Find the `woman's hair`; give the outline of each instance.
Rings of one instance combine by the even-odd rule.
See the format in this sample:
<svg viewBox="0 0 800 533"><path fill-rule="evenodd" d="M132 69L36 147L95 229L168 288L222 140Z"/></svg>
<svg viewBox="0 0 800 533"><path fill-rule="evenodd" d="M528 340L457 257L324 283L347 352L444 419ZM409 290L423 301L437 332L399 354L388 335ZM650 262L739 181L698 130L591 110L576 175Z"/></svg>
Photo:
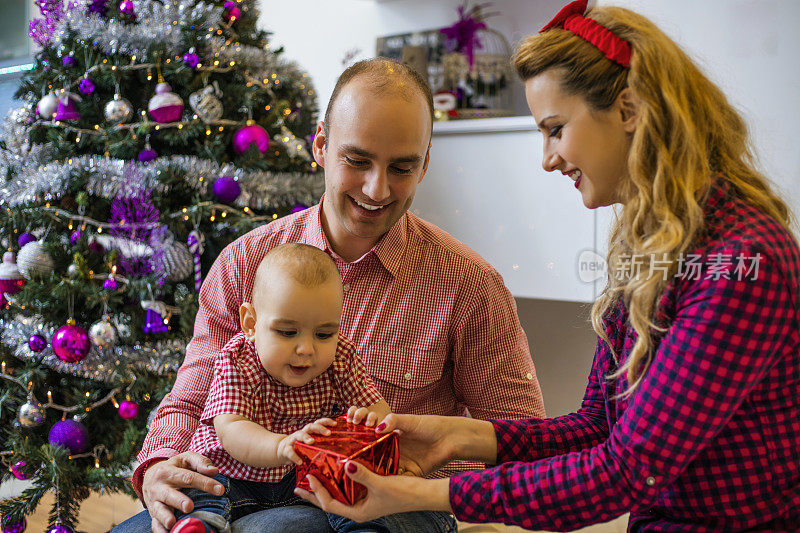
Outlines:
<svg viewBox="0 0 800 533"><path fill-rule="evenodd" d="M766 178L757 170L745 122L719 89L710 81L675 43L646 18L626 9L615 7L597 7L586 14L629 43L632 49L631 65L628 69L606 58L596 47L568 31L557 28L527 38L516 52L513 63L523 82L553 68L561 74L562 89L568 94L582 96L591 110L601 111L611 107L622 90L629 87L638 103L638 123L632 138L627 164L630 179L623 182L620 194L625 203L610 232L607 262L609 266L608 284L592 308L592 324L598 335L614 350L605 328L604 318L622 301L628 309L630 323L638 335L634 348L622 367L608 378L615 379L626 372L629 386L625 396L637 389L651 361L654 331L664 331L664 324L655 324L653 318L669 278L677 273L678 259L696 244L704 225L703 207L712 181L717 174L729 182L735 195L762 210L788 229L794 225L789 208L772 190ZM630 268L632 256L640 261L640 269L633 273ZM659 269L651 268L652 259L658 260ZM667 276L659 268L670 264Z"/></svg>

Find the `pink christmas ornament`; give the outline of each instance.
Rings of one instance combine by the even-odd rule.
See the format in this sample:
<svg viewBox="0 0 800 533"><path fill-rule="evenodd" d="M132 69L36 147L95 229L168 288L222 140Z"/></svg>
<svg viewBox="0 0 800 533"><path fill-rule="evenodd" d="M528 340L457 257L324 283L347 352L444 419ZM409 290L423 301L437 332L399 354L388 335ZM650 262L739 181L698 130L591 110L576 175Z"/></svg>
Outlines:
<svg viewBox="0 0 800 533"><path fill-rule="evenodd" d="M15 254L11 252L6 252L3 256L3 261L0 265L0 306L5 307L8 303L5 297L6 294L11 295L20 292L24 286L26 282L25 278L21 274L17 266Z"/></svg>
<svg viewBox="0 0 800 533"><path fill-rule="evenodd" d="M76 102L82 101L81 97L67 91L62 91L58 98L58 103L57 110L52 119L58 121L78 120L82 117L76 107Z"/></svg>
<svg viewBox="0 0 800 533"><path fill-rule="evenodd" d="M132 0L123 0L119 5L119 11L127 15L132 15L134 12L134 5Z"/></svg>
<svg viewBox="0 0 800 533"><path fill-rule="evenodd" d="M119 412L120 417L126 420L129 420L137 417L139 413L139 407L137 403L133 401L127 400L120 403L118 412Z"/></svg>
<svg viewBox="0 0 800 533"><path fill-rule="evenodd" d="M16 479L23 480L28 479L29 475L28 469L26 461L18 461L12 465L12 473Z"/></svg>
<svg viewBox="0 0 800 533"><path fill-rule="evenodd" d="M237 154L242 154L248 150L251 145L255 145L262 154L266 153L269 147L269 136L264 128L256 124L252 120L248 120L247 125L236 132L233 138L233 147Z"/></svg>
<svg viewBox="0 0 800 533"><path fill-rule="evenodd" d="M230 8L232 9L226 11L226 18L229 23L233 23L241 17L241 12L239 8L237 7Z"/></svg>
<svg viewBox="0 0 800 533"><path fill-rule="evenodd" d="M91 348L91 342L87 331L75 323L74 319L69 319L66 324L56 331L51 342L52 348L57 357L61 360L68 363L76 363L82 361L88 354Z"/></svg>
<svg viewBox="0 0 800 533"><path fill-rule="evenodd" d="M183 100L176 94L171 92L171 86L165 82L160 82L156 88L156 94L150 100L148 104L148 110L151 116L156 122L163 123L174 122L180 120L183 109Z"/></svg>

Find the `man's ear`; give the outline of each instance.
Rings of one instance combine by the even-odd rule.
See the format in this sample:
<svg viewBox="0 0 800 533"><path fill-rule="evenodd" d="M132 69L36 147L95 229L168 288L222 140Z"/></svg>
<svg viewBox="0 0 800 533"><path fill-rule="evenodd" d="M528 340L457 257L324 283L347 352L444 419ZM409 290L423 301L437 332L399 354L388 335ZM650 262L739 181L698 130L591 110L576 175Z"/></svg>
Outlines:
<svg viewBox="0 0 800 533"><path fill-rule="evenodd" d="M312 150L315 161L321 168L325 168L325 159L326 143L325 126L323 121L319 121L312 146Z"/></svg>
<svg viewBox="0 0 800 533"><path fill-rule="evenodd" d="M250 302L245 302L240 307L239 313L240 315L240 322L241 328L244 333L246 338L250 341L253 341L255 337L255 330L257 318L255 309Z"/></svg>
<svg viewBox="0 0 800 533"><path fill-rule="evenodd" d="M430 149L432 145L433 144L429 143L426 153L421 174L419 178L418 183L420 183L423 179L426 174L427 171L430 158Z"/></svg>
<svg viewBox="0 0 800 533"><path fill-rule="evenodd" d="M620 114L622 124L626 132L630 133L634 132L638 124L640 107L638 98L629 87L622 90L618 96L616 101Z"/></svg>

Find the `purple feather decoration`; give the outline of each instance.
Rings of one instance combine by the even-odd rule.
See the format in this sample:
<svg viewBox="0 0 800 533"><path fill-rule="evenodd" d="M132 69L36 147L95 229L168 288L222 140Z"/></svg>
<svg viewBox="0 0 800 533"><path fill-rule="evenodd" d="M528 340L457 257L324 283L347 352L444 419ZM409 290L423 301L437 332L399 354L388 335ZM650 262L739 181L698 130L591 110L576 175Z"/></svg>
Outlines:
<svg viewBox="0 0 800 533"><path fill-rule="evenodd" d="M111 228L109 233L117 238L112 241L110 246L119 251L119 263L124 274L133 277L142 277L154 272L156 265L160 265L163 252L160 244L167 230L159 222L159 212L152 202L150 191L144 191L137 195L127 196L119 196L112 201L110 222Z"/></svg>
<svg viewBox="0 0 800 533"><path fill-rule="evenodd" d="M456 23L451 26L440 29L440 32L445 35L447 48L452 52L457 51L465 54L468 58L470 67L474 65L474 57L475 49L482 49L482 44L477 34L478 30L486 29L486 24L480 18L480 6L467 11L466 4L458 7L459 19Z"/></svg>
<svg viewBox="0 0 800 533"><path fill-rule="evenodd" d="M75 9L76 5L74 1L68 2L65 10L64 0L35 0L34 4L38 7L44 18L40 19L34 19L29 22L29 35L41 46L46 46L51 39L56 26L63 17L67 10Z"/></svg>
<svg viewBox="0 0 800 533"><path fill-rule="evenodd" d="M101 16L105 15L108 9L107 0L90 0L87 10L88 13L96 13Z"/></svg>

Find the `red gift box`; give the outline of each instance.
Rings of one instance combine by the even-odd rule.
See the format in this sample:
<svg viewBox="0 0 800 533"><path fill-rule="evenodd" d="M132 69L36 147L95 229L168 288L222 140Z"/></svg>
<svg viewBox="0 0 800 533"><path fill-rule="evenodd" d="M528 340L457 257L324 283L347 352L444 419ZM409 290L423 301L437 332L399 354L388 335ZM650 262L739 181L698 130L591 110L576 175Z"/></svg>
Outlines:
<svg viewBox="0 0 800 533"><path fill-rule="evenodd" d="M346 416L339 416L335 427L329 427L331 435L314 435L315 442L311 444L296 442L293 447L303 461L302 465L296 467L297 479L297 487L311 491L306 475L312 475L321 482L332 497L345 504L352 505L365 495L365 488L352 480L344 473L345 462L352 460L367 467L372 471L381 475L393 475L397 473L399 453L397 435L393 432L378 436L373 428L360 424L347 423Z"/></svg>

